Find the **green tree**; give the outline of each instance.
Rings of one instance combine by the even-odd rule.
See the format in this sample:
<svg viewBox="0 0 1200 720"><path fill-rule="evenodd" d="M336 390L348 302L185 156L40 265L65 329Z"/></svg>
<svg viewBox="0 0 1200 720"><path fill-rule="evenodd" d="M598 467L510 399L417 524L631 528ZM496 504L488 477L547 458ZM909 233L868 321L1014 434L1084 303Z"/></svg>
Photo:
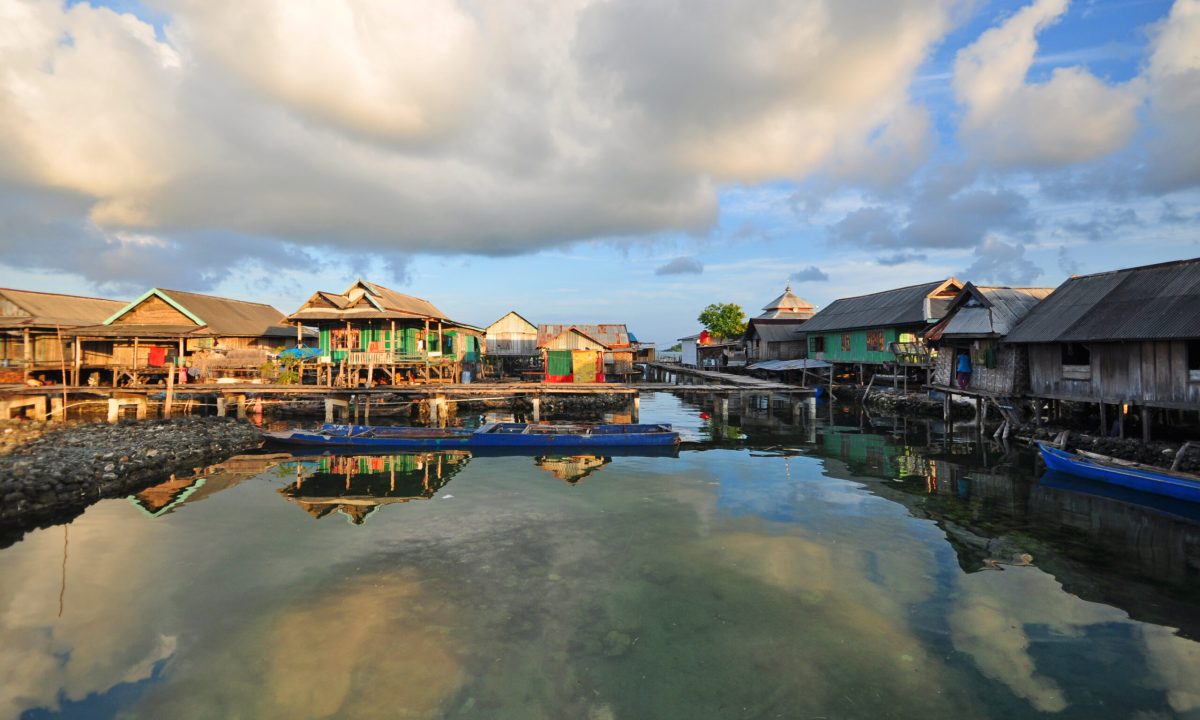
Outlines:
<svg viewBox="0 0 1200 720"><path fill-rule="evenodd" d="M731 339L741 336L746 329L745 314L739 305L732 303L716 303L708 305L697 319L713 336L723 339Z"/></svg>

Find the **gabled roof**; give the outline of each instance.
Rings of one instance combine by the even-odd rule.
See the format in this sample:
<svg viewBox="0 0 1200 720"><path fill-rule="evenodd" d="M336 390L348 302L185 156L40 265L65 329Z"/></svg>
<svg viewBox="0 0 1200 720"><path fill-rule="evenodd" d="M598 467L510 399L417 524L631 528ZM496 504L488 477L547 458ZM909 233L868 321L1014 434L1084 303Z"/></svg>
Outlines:
<svg viewBox="0 0 1200 720"><path fill-rule="evenodd" d="M270 305L183 291L153 288L102 322L116 332L121 329L113 326L121 317L152 297L157 297L170 305L196 324L196 326L140 326L136 324L126 325L131 330L140 327L165 332L183 332L191 334L224 337L254 337L275 336L286 337L295 335L295 329L286 325L282 313Z"/></svg>
<svg viewBox="0 0 1200 720"><path fill-rule="evenodd" d="M990 286L977 286L968 282L951 305L944 319L926 334L927 339L937 340L943 337L1004 337L1040 302L1052 293L1051 288L1021 288Z"/></svg>
<svg viewBox="0 0 1200 720"><path fill-rule="evenodd" d="M494 326L498 324L510 316L514 316L523 322L529 327L536 331L538 326L527 319L515 311L510 311L502 316L487 327L486 329L489 330Z"/></svg>
<svg viewBox="0 0 1200 720"><path fill-rule="evenodd" d="M1200 338L1200 258L1177 261L1070 278L1028 314L1008 336L1008 342L1090 342Z"/></svg>
<svg viewBox="0 0 1200 720"><path fill-rule="evenodd" d="M377 319L412 319L449 320L446 314L426 300L398 292L374 283L359 279L341 294L324 291L318 291L300 308L286 318L291 321Z"/></svg>
<svg viewBox="0 0 1200 720"><path fill-rule="evenodd" d="M783 293L762 308L764 312L757 317L765 319L796 317L809 318L815 313L816 308L813 304L797 296L792 291L790 282Z"/></svg>
<svg viewBox="0 0 1200 720"><path fill-rule="evenodd" d="M803 338L803 333L806 321L802 319L751 318L748 322L745 338L756 336L768 342L800 342Z"/></svg>
<svg viewBox="0 0 1200 720"><path fill-rule="evenodd" d="M0 298L6 299L22 311L21 315L0 317L0 326L72 327L99 324L126 304L122 301L27 290L0 288Z"/></svg>
<svg viewBox="0 0 1200 720"><path fill-rule="evenodd" d="M956 278L941 280L860 296L838 299L811 318L804 327L806 332L822 332L885 327L923 325L932 320L940 319L941 313L929 318L926 314L926 299L938 293L955 292L962 288Z"/></svg>
<svg viewBox="0 0 1200 720"><path fill-rule="evenodd" d="M543 324L538 326L537 347L543 347L557 337L570 329L574 329L594 341L609 349L630 347L631 343L628 330L624 324L600 324L596 325L580 324Z"/></svg>

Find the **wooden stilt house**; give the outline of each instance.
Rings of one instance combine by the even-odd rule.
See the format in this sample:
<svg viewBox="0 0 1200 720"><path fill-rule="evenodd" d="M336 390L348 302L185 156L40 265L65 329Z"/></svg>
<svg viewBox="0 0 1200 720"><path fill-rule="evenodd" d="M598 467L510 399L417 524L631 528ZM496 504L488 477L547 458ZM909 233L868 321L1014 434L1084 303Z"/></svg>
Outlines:
<svg viewBox="0 0 1200 720"><path fill-rule="evenodd" d="M519 375L524 372L533 371L541 356L538 347L538 327L513 310L485 328L486 353L490 366L500 374Z"/></svg>
<svg viewBox="0 0 1200 720"><path fill-rule="evenodd" d="M71 379L73 366L73 339L62 332L101 323L126 304L122 301L16 289L0 288L0 382L22 382L32 377L41 376L60 382Z"/></svg>
<svg viewBox="0 0 1200 720"><path fill-rule="evenodd" d="M153 288L118 310L100 324L76 328L70 332L78 340L73 365L78 375L92 383L109 380L114 385L126 383L135 384L164 377L170 368L186 365L194 369L193 375L205 380L223 377L257 376L260 366L280 350L295 346L303 333L285 323L282 313L270 305L190 292Z"/></svg>
<svg viewBox="0 0 1200 720"><path fill-rule="evenodd" d="M563 353L567 351L586 351L600 354L598 364L593 371L590 361L583 373L573 372L575 382L603 382L607 380L625 381L634 371L633 362L635 347L627 328L624 324L543 324L538 326L537 346L545 354L547 379L560 376L550 371L552 363L557 371L563 369L562 361L551 362L552 356L548 353ZM577 365L587 357L575 354L573 362Z"/></svg>
<svg viewBox="0 0 1200 720"><path fill-rule="evenodd" d="M1070 278L1031 311L1009 334L1006 342L1026 345L1029 357L1029 394L1035 398L1098 404L1101 429L1125 434L1128 414L1137 409L1143 436L1149 438L1152 423L1165 421L1170 411L1200 412L1200 258L1190 259Z"/></svg>
<svg viewBox="0 0 1200 720"><path fill-rule="evenodd" d="M956 278L941 280L855 297L838 299L812 317L804 326L808 341L808 356L832 364L836 375L838 370L855 369L860 379L881 369L892 369L906 373L908 367L931 368L932 357L921 336L944 316L949 306L963 286Z"/></svg>
<svg viewBox="0 0 1200 720"><path fill-rule="evenodd" d="M319 332L319 383L356 387L366 383L459 382L465 371L474 376L483 354L485 330L451 320L429 301L400 293L359 279L343 293L318 292L286 319L295 324L317 328Z"/></svg>
<svg viewBox="0 0 1200 720"><path fill-rule="evenodd" d="M1005 399L1023 396L1028 386L1028 358L1025 346L1007 342L1007 335L1027 314L1053 291L1049 288L1025 288L978 286L968 282L951 304L946 316L925 335L926 342L938 348L931 385L937 389L958 394ZM958 385L957 370L962 362L972 370L962 378L966 387Z"/></svg>

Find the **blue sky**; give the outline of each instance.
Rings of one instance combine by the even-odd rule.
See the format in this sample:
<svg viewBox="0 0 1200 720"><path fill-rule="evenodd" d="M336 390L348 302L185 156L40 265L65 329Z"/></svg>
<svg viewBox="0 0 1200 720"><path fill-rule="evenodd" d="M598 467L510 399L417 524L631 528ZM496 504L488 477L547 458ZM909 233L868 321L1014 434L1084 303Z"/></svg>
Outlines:
<svg viewBox="0 0 1200 720"><path fill-rule="evenodd" d="M0 13L16 31L0 38L0 171L0 285L133 298L152 285L262 300L290 312L316 289L340 290L359 276L429 299L453 317L483 326L513 308L536 322L626 322L641 338L667 343L696 329L695 316L709 302L738 302L752 315L788 284L813 303L956 275L980 283L1055 286L1070 274L1200 256L1200 152L1190 147L1200 95L1200 2L1111 1L959 2L955 0L717 2L684 16L666 1L516 3L350 1L323 5L174 0L54 3L0 0Z"/></svg>

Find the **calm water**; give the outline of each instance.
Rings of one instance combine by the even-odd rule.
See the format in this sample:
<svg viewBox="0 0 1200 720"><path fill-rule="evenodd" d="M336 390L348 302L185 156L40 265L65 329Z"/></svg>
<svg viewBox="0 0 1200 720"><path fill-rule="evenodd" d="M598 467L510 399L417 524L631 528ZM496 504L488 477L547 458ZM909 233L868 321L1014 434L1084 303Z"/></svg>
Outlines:
<svg viewBox="0 0 1200 720"><path fill-rule="evenodd" d="M356 458L239 457L196 480L168 482L128 499L102 501L70 524L33 532L0 554L0 717L260 718L1004 718L1049 715L1060 718L1200 718L1200 526L1171 512L1036 474L1032 459L944 441L939 428L838 414L815 428L790 429L762 410L740 424L755 446L680 452L679 457L475 457L451 452ZM702 430L701 412L669 394L644 398L641 417Z"/></svg>

